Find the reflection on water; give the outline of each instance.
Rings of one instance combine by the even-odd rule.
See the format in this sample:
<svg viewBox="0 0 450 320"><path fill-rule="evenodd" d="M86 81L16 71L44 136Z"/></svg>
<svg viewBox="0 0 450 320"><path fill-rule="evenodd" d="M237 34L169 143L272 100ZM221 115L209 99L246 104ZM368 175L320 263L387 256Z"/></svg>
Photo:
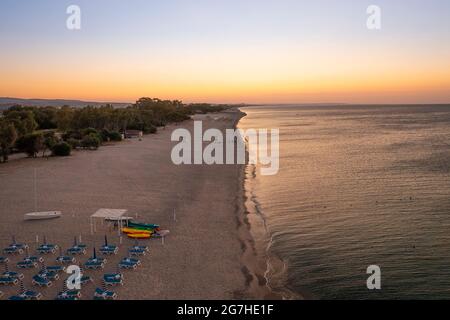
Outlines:
<svg viewBox="0 0 450 320"><path fill-rule="evenodd" d="M287 279L284 284L294 291L325 299L382 299L450 298L450 106L348 106L302 107L273 106L242 108L249 115L239 123L242 128L280 128L280 170L277 176L261 176L258 169L254 178L247 184L259 205L272 240L270 251L288 265ZM374 263L382 268L382 290L377 293L366 289L366 268Z"/></svg>

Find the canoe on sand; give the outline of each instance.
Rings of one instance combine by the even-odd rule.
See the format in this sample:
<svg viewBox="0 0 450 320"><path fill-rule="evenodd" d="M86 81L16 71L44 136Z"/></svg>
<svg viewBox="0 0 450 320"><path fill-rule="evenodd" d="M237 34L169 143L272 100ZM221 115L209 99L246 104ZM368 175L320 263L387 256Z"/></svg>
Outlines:
<svg viewBox="0 0 450 320"><path fill-rule="evenodd" d="M62 216L62 213L59 211L50 211L48 212L38 212L28 213L24 215L24 219L27 220L45 220L58 218Z"/></svg>
<svg viewBox="0 0 450 320"><path fill-rule="evenodd" d="M128 234L152 234L152 232L147 230L141 230L132 228L124 227L126 228L122 228L122 232Z"/></svg>
<svg viewBox="0 0 450 320"><path fill-rule="evenodd" d="M149 239L153 236L149 233L131 233L126 235L128 236L128 237L132 239Z"/></svg>
<svg viewBox="0 0 450 320"><path fill-rule="evenodd" d="M151 231L160 228L160 226L156 224L149 224L133 222L128 222L128 227L136 229L147 230Z"/></svg>

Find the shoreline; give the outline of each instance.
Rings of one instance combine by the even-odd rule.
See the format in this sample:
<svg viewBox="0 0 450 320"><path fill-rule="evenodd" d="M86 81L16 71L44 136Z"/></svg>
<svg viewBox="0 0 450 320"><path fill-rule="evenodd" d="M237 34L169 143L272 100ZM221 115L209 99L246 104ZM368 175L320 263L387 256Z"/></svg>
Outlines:
<svg viewBox="0 0 450 320"><path fill-rule="evenodd" d="M260 247L264 246L264 239L267 235L265 227L260 224L265 222L261 220L256 221L249 207L249 201L253 201L246 186L249 178L249 169L252 167L247 163L241 166L238 182L239 185L236 203L237 208L236 212L238 221L238 234L241 244L242 254L241 258L242 266L242 272L246 279L246 292L243 296L249 299L260 300L280 300L285 298L281 295L273 291L270 287L267 270L268 266L268 259L267 255L261 253ZM238 129L239 122L248 115L238 108L241 113L239 119L235 124L234 129ZM260 235L259 239L256 239L255 229L259 229L260 233L263 228L264 234ZM246 145L246 158L248 161L248 149Z"/></svg>
<svg viewBox="0 0 450 320"><path fill-rule="evenodd" d="M239 216L240 222L240 237L243 244L243 249L242 262L244 266L243 271L247 279L248 296L252 299L287 300L302 300L307 297L294 292L286 285L287 265L279 257L269 252L272 242L264 217L259 204L251 186L252 181L256 178L256 166L247 164L243 165L239 179L239 188L243 210ZM240 121L248 115L240 109L243 114L236 126L237 128ZM277 281L276 289L271 286L271 281ZM248 160L248 149L247 154Z"/></svg>

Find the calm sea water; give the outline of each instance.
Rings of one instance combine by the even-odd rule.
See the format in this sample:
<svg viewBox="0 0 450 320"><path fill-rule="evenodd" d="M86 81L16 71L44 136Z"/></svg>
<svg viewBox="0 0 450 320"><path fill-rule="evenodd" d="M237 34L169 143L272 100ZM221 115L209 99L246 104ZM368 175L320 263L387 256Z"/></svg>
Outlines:
<svg viewBox="0 0 450 320"><path fill-rule="evenodd" d="M242 108L249 115L240 122L240 128L280 128L280 170L277 176L261 176L258 169L248 175L247 187L254 203L266 223L270 255L282 259L286 270L271 266L270 284L276 291L286 286L292 291L319 299L413 299L450 298L450 106L338 106L316 107L273 106ZM382 291L369 291L366 286L368 265L380 265L382 273Z"/></svg>

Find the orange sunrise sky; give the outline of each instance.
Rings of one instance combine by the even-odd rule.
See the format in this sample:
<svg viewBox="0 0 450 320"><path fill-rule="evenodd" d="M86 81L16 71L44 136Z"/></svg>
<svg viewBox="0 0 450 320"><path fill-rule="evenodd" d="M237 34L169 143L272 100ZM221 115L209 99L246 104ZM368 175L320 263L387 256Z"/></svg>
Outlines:
<svg viewBox="0 0 450 320"><path fill-rule="evenodd" d="M81 30L66 29L66 8L72 2L44 0L35 2L5 1L0 2L0 96L27 98L57 98L102 101L132 102L142 96L177 99L187 102L248 103L446 103L450 102L450 6L448 1L377 1L382 10L382 30L369 30L366 26L368 1L362 1L231 1L134 1L130 3L118 1L78 1L81 11Z"/></svg>

